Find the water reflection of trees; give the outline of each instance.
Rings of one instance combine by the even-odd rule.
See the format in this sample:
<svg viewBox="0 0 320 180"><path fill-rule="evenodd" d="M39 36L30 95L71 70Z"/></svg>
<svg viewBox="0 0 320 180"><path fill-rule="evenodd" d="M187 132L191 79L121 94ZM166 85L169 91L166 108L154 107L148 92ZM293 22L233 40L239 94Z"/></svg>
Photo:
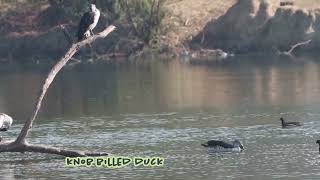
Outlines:
<svg viewBox="0 0 320 180"><path fill-rule="evenodd" d="M51 88L43 106L41 115L47 117L105 115L116 113L130 113L153 112L208 109L227 111L231 108L249 108L259 106L285 106L310 104L318 102L320 86L319 81L319 63L310 62L301 64L262 64L249 63L221 66L192 66L174 61L167 63L157 62L137 64L107 65L100 67L83 67L65 71L61 74ZM0 76L0 111L9 113L20 119L25 119L30 113L42 78L44 74L35 72L24 72L22 73L13 73Z"/></svg>

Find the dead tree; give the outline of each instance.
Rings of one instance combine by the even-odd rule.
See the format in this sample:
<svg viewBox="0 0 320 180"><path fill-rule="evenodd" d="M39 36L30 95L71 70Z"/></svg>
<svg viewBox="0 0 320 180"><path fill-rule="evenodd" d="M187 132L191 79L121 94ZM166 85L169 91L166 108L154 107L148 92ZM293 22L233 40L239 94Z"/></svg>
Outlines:
<svg viewBox="0 0 320 180"><path fill-rule="evenodd" d="M45 96L48 89L53 81L55 77L58 73L66 64L79 49L85 46L90 44L96 40L100 38L104 38L108 36L111 32L115 30L115 26L111 25L103 31L80 42L72 43L70 48L51 70L45 80L39 95L36 103L34 107L34 110L31 116L25 123L19 135L16 140L12 141L6 141L0 142L0 153L5 152L18 152L22 153L27 152L44 153L60 155L68 157L89 156L100 156L107 155L107 153L93 152L82 151L66 150L59 148L42 145L33 145L28 143L26 139L30 133L33 124L41 107L42 101Z"/></svg>

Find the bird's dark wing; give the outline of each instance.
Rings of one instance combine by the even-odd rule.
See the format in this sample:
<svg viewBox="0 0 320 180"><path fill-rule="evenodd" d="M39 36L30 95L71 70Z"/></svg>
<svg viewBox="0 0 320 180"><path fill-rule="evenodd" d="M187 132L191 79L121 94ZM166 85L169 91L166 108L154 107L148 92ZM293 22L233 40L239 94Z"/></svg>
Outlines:
<svg viewBox="0 0 320 180"><path fill-rule="evenodd" d="M287 122L286 124L289 125L300 126L302 125L298 122Z"/></svg>
<svg viewBox="0 0 320 180"><path fill-rule="evenodd" d="M77 35L79 41L83 39L84 38L84 34L88 29L90 25L94 22L94 14L91 12L86 12L82 17L80 21Z"/></svg>
<svg viewBox="0 0 320 180"><path fill-rule="evenodd" d="M233 148L234 146L225 142L221 141L211 140L207 142L207 144L210 148L211 145L211 147L216 146L220 146L224 148Z"/></svg>

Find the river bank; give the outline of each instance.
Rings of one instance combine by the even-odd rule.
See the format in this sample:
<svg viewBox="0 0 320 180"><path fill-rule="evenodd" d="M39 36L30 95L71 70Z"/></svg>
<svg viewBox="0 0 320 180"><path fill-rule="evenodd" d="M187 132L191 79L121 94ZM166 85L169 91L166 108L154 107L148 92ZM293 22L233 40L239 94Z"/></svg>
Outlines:
<svg viewBox="0 0 320 180"><path fill-rule="evenodd" d="M231 0L227 2L214 0L200 0L196 3L190 0L169 0L163 6L165 13L161 26L161 30L156 38L147 43L130 36L133 30L127 21L111 22L109 16L103 15L96 30L97 33L107 25L112 23L118 27L117 31L109 36L107 40L100 40L93 45L93 51L87 48L75 56L80 59L90 59L109 60L119 57L123 58L131 57L150 56L154 54L163 54L170 57L179 56L188 56L193 59L208 59L213 60L228 57L228 55L258 53L287 54L292 46L302 42L311 41L296 48L290 53L303 52L314 52L319 48L320 34L320 10L312 2L295 1L295 5L281 6L279 2L274 0ZM39 5L14 9L4 10L0 20L1 29L0 46L0 63L7 63L15 61L27 64L43 64L52 63L60 57L68 47L69 43L61 28L62 24L71 34L75 34L77 27L77 18L69 16L59 8L43 3Z"/></svg>
<svg viewBox="0 0 320 180"><path fill-rule="evenodd" d="M297 3L292 5L280 6L279 1L267 0L268 1L250 0L240 0L222 16L216 20L209 22L206 26L192 41L202 47L211 49L220 48L224 50L239 53L262 52L268 53L287 52L295 45L300 43L310 41L300 45L302 46L297 48L298 51L316 51L319 49L320 25L320 13L319 9L307 8L303 8Z"/></svg>

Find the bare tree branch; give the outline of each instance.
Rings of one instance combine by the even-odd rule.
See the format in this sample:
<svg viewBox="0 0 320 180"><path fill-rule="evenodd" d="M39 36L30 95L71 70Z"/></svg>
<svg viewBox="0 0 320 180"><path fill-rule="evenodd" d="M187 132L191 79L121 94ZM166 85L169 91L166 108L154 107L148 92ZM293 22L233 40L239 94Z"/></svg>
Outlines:
<svg viewBox="0 0 320 180"><path fill-rule="evenodd" d="M294 56L292 54L295 49L303 45L305 45L309 44L312 40L306 40L308 41L301 42L294 45L290 48L290 50L282 52L281 53L278 49L279 53L279 54L286 55L292 57Z"/></svg>
<svg viewBox="0 0 320 180"><path fill-rule="evenodd" d="M33 152L44 153L60 155L70 157L75 157L92 156L106 156L109 154L105 153L93 152L85 151L67 150L62 149L53 147L49 147L44 145L27 145L24 150L26 151L24 152Z"/></svg>
<svg viewBox="0 0 320 180"><path fill-rule="evenodd" d="M44 145L33 145L26 142L27 143L21 144L10 143L8 144L1 144L0 147L0 153L3 152L16 152L23 153L28 152L43 153L59 155L69 157L74 157L93 156L105 156L109 155L107 153L93 152L85 151L69 150L53 147L48 146Z"/></svg>
<svg viewBox="0 0 320 180"><path fill-rule="evenodd" d="M292 54L292 53L297 47L308 44L313 40L306 40L308 41L301 42L294 45L293 45L289 51L287 51L287 53Z"/></svg>
<svg viewBox="0 0 320 180"><path fill-rule="evenodd" d="M49 87L57 74L62 68L72 57L80 48L86 45L91 43L99 38L104 38L110 33L115 30L115 26L109 26L109 27L100 33L82 41L72 45L70 49L67 52L64 57L62 57L58 63L54 66L48 75L42 88L42 90L39 97L32 115L29 119L25 124L20 134L17 139L17 142L21 142L24 141L32 127L33 122L35 119L41 107L42 101Z"/></svg>
<svg viewBox="0 0 320 180"><path fill-rule="evenodd" d="M11 142L6 141L0 143L0 152L34 152L56 154L66 156L78 156L101 155L105 155L105 153L95 153L76 151L62 150L58 148L49 147L45 146L41 146L31 145L27 143L26 139L28 135L32 128L33 123L41 107L42 101L45 96L48 89L53 81L55 77L58 73L72 57L78 50L86 45L91 43L100 38L104 38L113 31L115 30L115 26L111 25L101 32L100 33L82 41L71 45L70 49L66 53L51 70L46 78L42 88L40 94L34 107L34 110L31 116L25 123L18 137L15 141Z"/></svg>

